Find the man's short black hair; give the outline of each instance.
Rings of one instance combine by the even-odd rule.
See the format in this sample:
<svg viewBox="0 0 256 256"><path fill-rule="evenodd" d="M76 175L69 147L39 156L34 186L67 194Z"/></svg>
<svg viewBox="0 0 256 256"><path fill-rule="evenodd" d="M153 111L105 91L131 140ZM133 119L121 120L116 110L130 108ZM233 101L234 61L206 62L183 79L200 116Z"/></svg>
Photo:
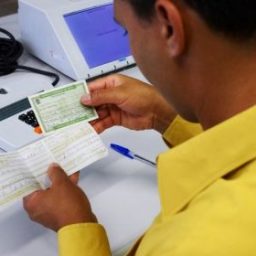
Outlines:
<svg viewBox="0 0 256 256"><path fill-rule="evenodd" d="M256 0L179 0L182 1L199 14L203 20L207 23L209 27L226 35L235 39L245 40L252 39L256 38ZM157 0L128 0L131 4L135 11L140 17L148 19L153 16L154 12L154 5Z"/></svg>

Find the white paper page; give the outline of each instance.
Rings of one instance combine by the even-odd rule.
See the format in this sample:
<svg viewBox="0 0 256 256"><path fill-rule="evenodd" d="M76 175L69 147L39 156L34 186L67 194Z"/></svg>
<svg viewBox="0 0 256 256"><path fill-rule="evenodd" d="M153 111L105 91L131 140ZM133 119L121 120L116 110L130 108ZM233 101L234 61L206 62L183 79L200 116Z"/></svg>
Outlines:
<svg viewBox="0 0 256 256"><path fill-rule="evenodd" d="M81 123L81 124L64 129L66 130L61 130L58 134L53 136L49 136L43 140L43 142L47 148L48 148L56 162L60 164L65 171L70 175L98 160L106 156L108 152L106 148L93 128L86 122Z"/></svg>
<svg viewBox="0 0 256 256"><path fill-rule="evenodd" d="M49 184L47 177L47 170L50 163L55 162L61 165L68 175L70 175L107 155L107 150L97 133L94 130L91 125L86 122L84 122L77 125L66 128L55 133L35 143L21 149L16 152L8 153L0 155L0 210L1 210L10 203L15 201L38 189L47 187Z"/></svg>
<svg viewBox="0 0 256 256"><path fill-rule="evenodd" d="M0 155L0 210L2 210L13 202L39 188L40 188L39 184L36 181L32 175L27 171L27 167L23 160L20 156L18 152L13 152Z"/></svg>
<svg viewBox="0 0 256 256"><path fill-rule="evenodd" d="M18 151L22 159L27 167L26 171L30 173L35 179L40 184L41 188L46 188L48 184L47 174L46 172L48 168L51 163L55 162L55 160L52 155L43 143L43 139L34 143L23 148Z"/></svg>

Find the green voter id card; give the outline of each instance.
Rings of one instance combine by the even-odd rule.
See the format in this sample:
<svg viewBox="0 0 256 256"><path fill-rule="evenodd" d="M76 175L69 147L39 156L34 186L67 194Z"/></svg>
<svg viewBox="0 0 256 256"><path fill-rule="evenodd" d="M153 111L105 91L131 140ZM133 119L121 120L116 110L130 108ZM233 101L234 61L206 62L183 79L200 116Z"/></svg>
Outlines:
<svg viewBox="0 0 256 256"><path fill-rule="evenodd" d="M29 97L30 103L40 126L44 134L50 133L59 129L84 121L91 121L99 118L95 109L90 107L86 107L81 104L80 101L81 96L89 93L89 91L85 82L86 81L79 81L63 86L40 93Z"/></svg>

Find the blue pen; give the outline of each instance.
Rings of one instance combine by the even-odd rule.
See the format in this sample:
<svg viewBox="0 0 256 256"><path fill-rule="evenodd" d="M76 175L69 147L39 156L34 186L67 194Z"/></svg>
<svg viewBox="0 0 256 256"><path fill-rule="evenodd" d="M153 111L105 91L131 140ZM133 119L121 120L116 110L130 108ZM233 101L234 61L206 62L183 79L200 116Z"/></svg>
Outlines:
<svg viewBox="0 0 256 256"><path fill-rule="evenodd" d="M133 152L127 148L124 147L116 144L111 143L113 144L110 144L110 147L117 152L131 159L135 159L151 166L156 167L156 163L145 158Z"/></svg>

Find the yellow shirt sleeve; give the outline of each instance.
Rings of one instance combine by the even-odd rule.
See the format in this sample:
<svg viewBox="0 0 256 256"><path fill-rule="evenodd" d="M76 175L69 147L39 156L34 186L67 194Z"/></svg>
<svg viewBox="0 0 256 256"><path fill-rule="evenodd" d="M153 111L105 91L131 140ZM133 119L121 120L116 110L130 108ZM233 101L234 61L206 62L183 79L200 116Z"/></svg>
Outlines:
<svg viewBox="0 0 256 256"><path fill-rule="evenodd" d="M59 230L58 234L59 256L94 256L98 255L103 256L110 256L111 252L109 244L106 233L104 229L101 225L92 223L83 223L79 224L75 224L67 226Z"/></svg>
<svg viewBox="0 0 256 256"><path fill-rule="evenodd" d="M175 146L180 144L197 135L201 133L203 130L200 124L196 123L192 123L187 121L183 119L179 116L177 116L164 133L163 137L170 145Z"/></svg>

